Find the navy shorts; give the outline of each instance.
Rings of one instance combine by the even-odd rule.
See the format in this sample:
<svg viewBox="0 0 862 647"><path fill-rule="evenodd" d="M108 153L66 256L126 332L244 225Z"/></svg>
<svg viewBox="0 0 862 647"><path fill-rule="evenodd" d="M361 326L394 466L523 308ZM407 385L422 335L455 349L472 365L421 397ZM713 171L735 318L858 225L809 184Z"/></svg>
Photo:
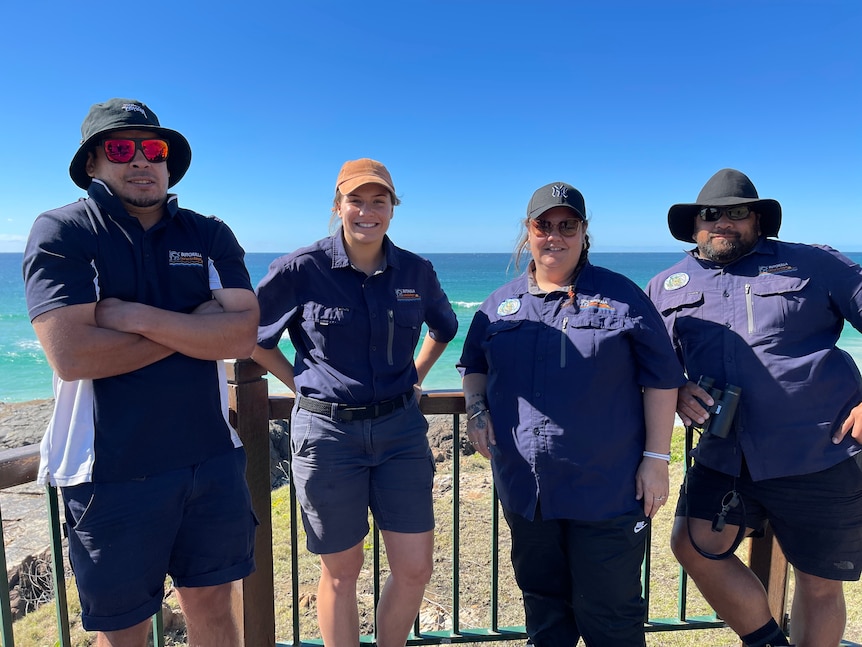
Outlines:
<svg viewBox="0 0 862 647"><path fill-rule="evenodd" d="M687 484L682 485L676 516L685 516L688 501L688 515L693 518L712 520L721 509L723 498L735 487L741 496L745 511L745 526L761 533L768 521L788 561L800 571L830 580L858 581L862 572L862 453L825 470L804 475L753 481L744 465L741 476L735 478L694 463L687 473ZM726 518L727 524L742 525L742 504L729 511Z"/></svg>
<svg viewBox="0 0 862 647"><path fill-rule="evenodd" d="M328 554L343 551L361 542L369 531L368 514L369 507L380 530L407 533L427 532L434 528L432 489L435 466L427 438L427 421L412 399L407 406L379 418L349 422L335 421L328 416L293 407L291 428L292 463L291 474L302 510L308 550L316 554Z"/></svg>
<svg viewBox="0 0 862 647"><path fill-rule="evenodd" d="M170 574L177 587L196 587L218 585L245 577L254 571L253 549L256 521L245 479L245 451L238 448L197 465L131 481L87 483L61 488L69 533L69 553L82 605L82 624L87 631L114 631L135 626L161 609L166 575Z"/></svg>

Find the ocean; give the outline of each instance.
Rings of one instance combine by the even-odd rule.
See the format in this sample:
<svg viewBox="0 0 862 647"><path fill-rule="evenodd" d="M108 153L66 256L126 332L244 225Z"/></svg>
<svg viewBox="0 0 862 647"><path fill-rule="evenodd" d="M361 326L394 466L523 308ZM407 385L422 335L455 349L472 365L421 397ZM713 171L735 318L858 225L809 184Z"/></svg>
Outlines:
<svg viewBox="0 0 862 647"><path fill-rule="evenodd" d="M22 254L0 253L0 402L19 402L52 397L51 372L28 319L24 296L21 270ZM508 253L458 254L435 253L424 255L433 263L441 283L456 311L459 322L459 333L432 369L423 386L428 390L447 389L460 389L460 378L455 368L466 333L475 310L492 291L516 275ZM590 251L592 263L624 274L642 287L656 274L681 258L682 252L658 253L606 253ZM249 253L246 258L252 281L255 285L265 274L269 264L278 254L268 253ZM862 368L862 335L850 326L845 326L839 345L849 352ZM274 379L269 382L271 393L284 393L287 389ZM285 340L281 346L290 359L293 355L289 342ZM862 264L862 253L848 253L849 257Z"/></svg>

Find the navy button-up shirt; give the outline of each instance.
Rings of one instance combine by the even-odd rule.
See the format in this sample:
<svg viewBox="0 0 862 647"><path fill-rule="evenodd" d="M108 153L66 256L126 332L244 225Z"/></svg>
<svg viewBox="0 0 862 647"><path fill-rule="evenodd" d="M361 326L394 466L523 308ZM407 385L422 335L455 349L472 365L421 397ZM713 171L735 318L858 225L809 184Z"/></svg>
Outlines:
<svg viewBox="0 0 862 647"><path fill-rule="evenodd" d="M487 374L486 396L497 444L491 447L493 473L503 507L531 519L540 499L543 519L605 520L638 509L642 504L635 499L635 475L642 458L646 437L642 387L674 389L686 382L657 311L641 289L626 277L588 263L581 269L572 298L566 291L531 292L527 273L498 289L483 303L470 325L459 366L462 375L476 373Z"/></svg>
<svg viewBox="0 0 862 647"><path fill-rule="evenodd" d="M732 433L726 440L705 433L694 452L699 463L728 474L739 474L743 455L754 480L818 472L860 451L860 446L849 435L837 446L830 441L833 433L841 426L850 410L862 400L862 384L854 360L836 345L845 320L862 332L862 272L858 264L830 248L761 239L751 253L725 266L697 258L691 250L683 260L653 278L646 289L663 316L674 345L690 379L696 382L701 375L712 377L719 388L731 383L743 389Z"/></svg>
<svg viewBox="0 0 862 647"><path fill-rule="evenodd" d="M296 351L294 362L295 383L301 395L331 402L360 405L383 401L410 391L417 380L414 355L423 323L427 323L432 339L446 343L453 339L457 331L457 318L430 262L392 244L388 237L384 238L385 268L370 276L352 267L340 232L306 247L276 259L256 289L262 313L257 342L263 348L275 348L286 329Z"/></svg>

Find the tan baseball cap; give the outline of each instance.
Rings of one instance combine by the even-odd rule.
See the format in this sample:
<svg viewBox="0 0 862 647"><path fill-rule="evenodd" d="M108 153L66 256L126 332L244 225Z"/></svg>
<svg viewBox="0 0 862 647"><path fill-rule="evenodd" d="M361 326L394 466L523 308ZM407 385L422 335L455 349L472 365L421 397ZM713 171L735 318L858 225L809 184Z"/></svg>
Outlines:
<svg viewBox="0 0 862 647"><path fill-rule="evenodd" d="M336 188L342 195L346 195L362 185L370 183L380 184L389 190L394 198L395 190L390 174L383 164L375 160L367 158L363 158L345 162L340 171L337 179Z"/></svg>

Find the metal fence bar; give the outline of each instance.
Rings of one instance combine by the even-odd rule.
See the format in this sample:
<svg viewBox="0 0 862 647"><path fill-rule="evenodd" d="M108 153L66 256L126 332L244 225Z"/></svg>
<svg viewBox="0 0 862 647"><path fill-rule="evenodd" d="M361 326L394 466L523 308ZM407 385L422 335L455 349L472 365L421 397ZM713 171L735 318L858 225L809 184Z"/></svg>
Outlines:
<svg viewBox="0 0 862 647"><path fill-rule="evenodd" d="M2 647L14 647L14 638L12 628L12 619L10 595L9 587L7 582L7 586L0 586L0 635ZM5 575L7 572L7 567L5 549L0 546L0 571ZM6 537L3 533L2 514L0 510L0 537Z"/></svg>
<svg viewBox="0 0 862 647"><path fill-rule="evenodd" d="M50 526L50 543L52 566L52 578L57 625L61 647L72 647L69 622L65 580L65 573L59 517L59 509L57 489L50 485L46 485L46 497L47 509Z"/></svg>

